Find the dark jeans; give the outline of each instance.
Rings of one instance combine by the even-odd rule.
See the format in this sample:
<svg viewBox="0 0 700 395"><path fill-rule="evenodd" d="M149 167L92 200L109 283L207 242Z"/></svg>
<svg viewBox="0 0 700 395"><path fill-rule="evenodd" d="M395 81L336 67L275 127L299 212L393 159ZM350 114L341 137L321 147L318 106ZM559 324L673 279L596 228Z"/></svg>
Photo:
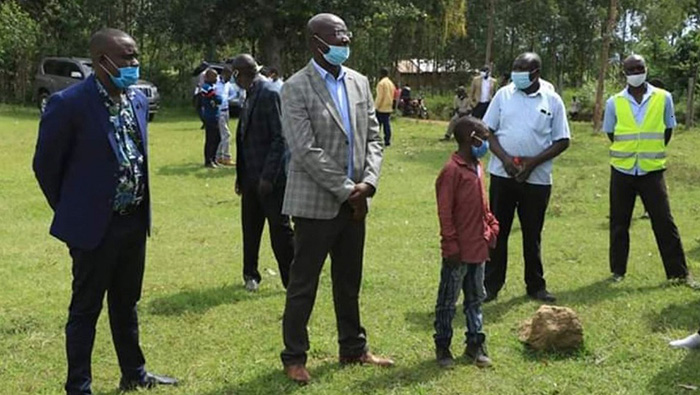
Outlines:
<svg viewBox="0 0 700 395"><path fill-rule="evenodd" d="M216 153L221 139L219 126L218 119L213 120L205 119L205 132L204 155L204 163L205 165L216 162Z"/></svg>
<svg viewBox="0 0 700 395"><path fill-rule="evenodd" d="M341 357L355 357L363 354L367 349L366 330L361 326L358 300L362 277L363 254L365 235L365 222L352 220L352 208L345 202L336 217L329 220L294 218L295 230L295 256L291 268L283 321L283 335L285 348L281 354L282 361L285 365L305 364L309 347L307 326L315 300L321 271L326 257L330 252L331 260L331 276L333 291L333 299L338 333L339 353Z"/></svg>
<svg viewBox="0 0 700 395"><path fill-rule="evenodd" d="M377 111L376 114L378 121L382 127L384 135L384 146L390 146L391 142L391 128L390 119L391 113L386 113Z"/></svg>
<svg viewBox="0 0 700 395"><path fill-rule="evenodd" d="M434 326L435 330L434 339L437 348L450 348L453 333L452 323L456 310L455 305L459 297L460 289L464 294L464 301L463 308L466 319L466 327L465 338L467 343L483 343L485 336L483 332L482 302L485 298L486 292L484 288L484 264L470 264L466 263L458 264L447 264L443 258L440 281L436 305Z"/></svg>
<svg viewBox="0 0 700 395"><path fill-rule="evenodd" d="M655 237L662 259L667 278L678 278L686 277L688 273L685 257L679 233L672 216L663 171L652 172L642 176L635 176L627 175L611 168L610 191L610 272L620 275L626 274L629 251L629 228L637 194L641 197L644 206L649 215Z"/></svg>
<svg viewBox="0 0 700 395"><path fill-rule="evenodd" d="M500 225L500 230L497 240L496 248L490 251L490 261L486 263L485 285L488 294L496 296L505 283L508 257L508 240L516 208L521 227L524 258L524 272L527 294L532 295L546 287L541 256L541 233L544 225L545 215L551 192L551 185L537 185L517 182L515 179L496 176L492 174L490 178L490 206Z"/></svg>
<svg viewBox="0 0 700 395"><path fill-rule="evenodd" d="M490 104L490 102L479 102L474 108L472 112L472 116L481 119L483 118Z"/></svg>
<svg viewBox="0 0 700 395"><path fill-rule="evenodd" d="M265 221L266 219L268 223L271 244L278 266L282 282L286 289L289 281L289 269L294 256L293 233L290 223L289 217L281 213L285 189L276 187L269 195L261 196L258 192L258 183L253 181L247 181L242 183L241 219L244 245L243 257L244 261L243 272L244 280L253 279L260 282L261 278L258 268L258 261L260 244Z"/></svg>
<svg viewBox="0 0 700 395"><path fill-rule="evenodd" d="M73 276L71 300L68 321L65 328L68 365L68 376L65 388L68 394L91 394L91 357L96 331L95 326L102 308L102 302L106 292L107 296L111 332L122 375L129 379L141 379L145 374L145 360L139 344L139 333L136 306L141 294L145 260L147 219L146 204L133 213L125 216L114 215L104 238L97 248L88 251L76 248L69 248L73 261L72 272Z"/></svg>

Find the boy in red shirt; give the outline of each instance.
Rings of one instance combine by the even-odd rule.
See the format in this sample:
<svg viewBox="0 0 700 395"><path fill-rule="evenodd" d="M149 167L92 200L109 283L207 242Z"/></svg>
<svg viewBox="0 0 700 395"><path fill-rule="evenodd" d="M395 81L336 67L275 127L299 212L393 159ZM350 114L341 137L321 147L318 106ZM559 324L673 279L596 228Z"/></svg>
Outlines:
<svg viewBox="0 0 700 395"><path fill-rule="evenodd" d="M485 349L481 306L486 294L484 286L484 266L489 257L489 248L495 247L499 224L488 208L483 181L483 170L479 161L488 151L488 130L482 122L474 118L467 116L457 119L454 130L459 150L453 154L440 173L436 182L436 192L441 235L442 265L434 322L435 332L436 358L441 367L450 367L455 363L450 350L452 334L452 323L460 290L464 291L464 310L467 325L465 357L481 368L491 364Z"/></svg>

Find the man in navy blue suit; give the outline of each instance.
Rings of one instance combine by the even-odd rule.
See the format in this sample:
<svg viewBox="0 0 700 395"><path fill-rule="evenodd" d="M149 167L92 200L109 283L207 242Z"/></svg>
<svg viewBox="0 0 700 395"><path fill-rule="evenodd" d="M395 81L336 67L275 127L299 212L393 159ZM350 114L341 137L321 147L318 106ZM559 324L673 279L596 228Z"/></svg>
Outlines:
<svg viewBox="0 0 700 395"><path fill-rule="evenodd" d="M139 78L138 48L132 37L117 29L102 29L92 36L89 47L95 73L82 82L51 96L41 120L33 165L36 178L54 214L50 233L67 244L72 258L72 293L68 320L65 328L68 375L65 387L67 394L91 394L91 358L96 326L105 292L107 296L111 332L121 371L120 390L133 390L139 387L150 388L158 384L177 384L175 379L148 373L145 369L145 360L139 344L137 305L141 292L145 262L146 238L150 228L150 203L148 169L147 130L148 102L141 92L129 89Z"/></svg>

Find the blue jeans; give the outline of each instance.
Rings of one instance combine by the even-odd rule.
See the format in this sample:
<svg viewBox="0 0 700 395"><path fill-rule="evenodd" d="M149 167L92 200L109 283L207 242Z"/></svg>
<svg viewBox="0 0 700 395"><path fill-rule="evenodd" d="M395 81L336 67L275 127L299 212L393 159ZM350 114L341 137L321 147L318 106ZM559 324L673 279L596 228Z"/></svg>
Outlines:
<svg viewBox="0 0 700 395"><path fill-rule="evenodd" d="M446 348L450 346L453 332L452 323L456 310L455 306L461 289L464 294L464 313L466 317L466 330L465 335L467 343L483 343L485 336L483 332L483 321L481 305L486 295L484 284L484 263L476 264L448 264L443 260L435 312L435 319L434 326L435 330L434 339L436 347Z"/></svg>
<svg viewBox="0 0 700 395"><path fill-rule="evenodd" d="M390 119L391 113L377 112L376 111L376 116L378 121L382 127L384 135L384 146L390 146L391 142L391 128Z"/></svg>

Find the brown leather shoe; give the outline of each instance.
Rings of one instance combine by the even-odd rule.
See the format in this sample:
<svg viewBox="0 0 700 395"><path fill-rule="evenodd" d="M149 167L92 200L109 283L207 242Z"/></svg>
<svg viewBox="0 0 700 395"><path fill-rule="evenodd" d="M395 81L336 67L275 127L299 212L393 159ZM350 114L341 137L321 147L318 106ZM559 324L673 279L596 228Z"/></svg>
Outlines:
<svg viewBox="0 0 700 395"><path fill-rule="evenodd" d="M296 382L302 385L307 385L311 378L308 371L303 364L296 364L292 365L284 365L284 371L287 377Z"/></svg>
<svg viewBox="0 0 700 395"><path fill-rule="evenodd" d="M352 364L357 363L374 365L382 367L390 367L394 365L394 361L390 359L376 356L369 352L365 352L365 353L359 356L353 357L340 357L340 364Z"/></svg>

